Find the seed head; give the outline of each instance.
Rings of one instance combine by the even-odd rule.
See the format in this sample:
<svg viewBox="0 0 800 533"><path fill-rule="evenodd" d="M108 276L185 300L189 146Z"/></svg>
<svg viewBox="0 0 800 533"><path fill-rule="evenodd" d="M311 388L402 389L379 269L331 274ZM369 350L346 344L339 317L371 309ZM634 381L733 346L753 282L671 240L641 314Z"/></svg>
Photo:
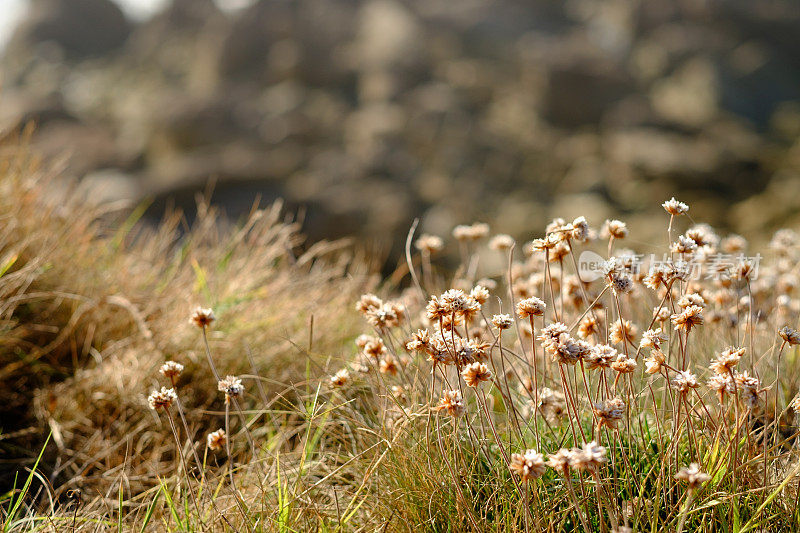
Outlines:
<svg viewBox="0 0 800 533"><path fill-rule="evenodd" d="M220 380L218 383L218 390L225 393L226 398L235 398L240 396L245 391L241 381L242 380L235 376L228 375L225 379Z"/></svg>
<svg viewBox="0 0 800 533"><path fill-rule="evenodd" d="M626 237L628 232L627 226L624 222L617 220L606 220L601 230L601 236L605 238L613 237L616 239L621 239Z"/></svg>
<svg viewBox="0 0 800 533"><path fill-rule="evenodd" d="M356 305L356 310L365 316L371 310L379 308L383 305L383 301L379 298L373 294L369 293L362 295Z"/></svg>
<svg viewBox="0 0 800 533"><path fill-rule="evenodd" d="M581 216L572 221L572 227L571 238L577 240L575 241L584 242L588 240L590 236L590 229L587 221L585 217Z"/></svg>
<svg viewBox="0 0 800 533"><path fill-rule="evenodd" d="M788 326L783 326L779 331L780 337L786 342L791 345L800 345L800 332Z"/></svg>
<svg viewBox="0 0 800 533"><path fill-rule="evenodd" d="M789 407L796 413L800 413L800 396L797 396L790 402Z"/></svg>
<svg viewBox="0 0 800 533"><path fill-rule="evenodd" d="M227 440L227 435L223 429L219 429L213 432L212 432L207 435L207 444L208 448L214 451L222 449L226 446Z"/></svg>
<svg viewBox="0 0 800 533"><path fill-rule="evenodd" d="M594 404L593 410L598 420L598 428L607 427L611 429L616 429L618 422L623 418L625 410L625 403L621 398L608 399Z"/></svg>
<svg viewBox="0 0 800 533"><path fill-rule="evenodd" d="M375 358L373 359L378 359L388 351L382 339L380 338L372 338L372 340L368 341L364 347L362 351L365 356Z"/></svg>
<svg viewBox="0 0 800 533"><path fill-rule="evenodd" d="M687 371L681 371L674 377L671 383L674 389L683 394L689 393L691 389L699 388L699 384L695 375Z"/></svg>
<svg viewBox="0 0 800 533"><path fill-rule="evenodd" d="M670 251L674 253L680 253L689 254L694 252L698 247L697 243L693 240L688 237L681 235L676 242L672 243L670 247Z"/></svg>
<svg viewBox="0 0 800 533"><path fill-rule="evenodd" d="M478 362L474 362L465 367L461 374L466 384L471 387L478 387L481 382L488 381L492 375L488 368L485 364Z"/></svg>
<svg viewBox="0 0 800 533"><path fill-rule="evenodd" d="M618 359L611 364L611 368L621 374L630 373L634 372L637 366L637 362L632 358L627 358L625 355L621 354L616 358Z"/></svg>
<svg viewBox="0 0 800 533"><path fill-rule="evenodd" d="M476 285L470 292L469 296L480 305L484 304L489 300L490 296L489 290L485 287L480 285Z"/></svg>
<svg viewBox="0 0 800 533"><path fill-rule="evenodd" d="M686 204L677 200L673 197L669 200L664 202L662 206L670 215L677 216L684 214L689 211L689 206Z"/></svg>
<svg viewBox="0 0 800 533"><path fill-rule="evenodd" d="M497 314L492 317L492 324L499 330L503 330L510 329L513 324L513 320L511 316L507 314Z"/></svg>
<svg viewBox="0 0 800 533"><path fill-rule="evenodd" d="M415 245L418 250L431 255L441 250L444 245L443 240L438 236L423 234L416 240Z"/></svg>
<svg viewBox="0 0 800 533"><path fill-rule="evenodd" d="M645 358L645 372L648 374L654 374L659 373L665 361L665 354L658 348L653 348L650 353L649 357Z"/></svg>
<svg viewBox="0 0 800 533"><path fill-rule="evenodd" d="M717 359L712 361L709 365L709 367L716 375L729 375L737 364L745 352L745 348L739 348L729 347L720 354Z"/></svg>
<svg viewBox="0 0 800 533"><path fill-rule="evenodd" d="M460 391L456 390L449 390L444 392L442 397L441 397L437 406L433 407L433 410L438 412L445 411L451 416L456 417L460 417L467 411Z"/></svg>
<svg viewBox="0 0 800 533"><path fill-rule="evenodd" d="M704 320L701 307L692 304L680 313L671 315L671 318L676 330L684 330L688 333L693 326L702 325Z"/></svg>
<svg viewBox="0 0 800 533"><path fill-rule="evenodd" d="M173 388L162 387L160 391L154 391L149 395L148 400L149 407L154 410L161 408L167 409L171 406L173 402L177 400L177 395Z"/></svg>
<svg viewBox="0 0 800 533"><path fill-rule="evenodd" d="M509 235L505 234L498 234L492 238L489 242L489 248L493 250L500 251L506 251L511 249L515 242L513 238Z"/></svg>
<svg viewBox="0 0 800 533"><path fill-rule="evenodd" d="M526 319L535 316L541 316L545 313L546 305L542 300L537 297L531 297L518 302L516 308L518 316L522 319Z"/></svg>
<svg viewBox="0 0 800 533"><path fill-rule="evenodd" d="M618 353L614 347L606 344L600 344L593 347L585 358L586 366L588 370L609 368L617 357Z"/></svg>
<svg viewBox="0 0 800 533"><path fill-rule="evenodd" d="M600 445L595 441L583 444L582 448L576 448L571 451L570 466L577 471L585 471L596 472L603 463L607 462L606 448Z"/></svg>
<svg viewBox="0 0 800 533"><path fill-rule="evenodd" d="M347 369L343 368L330 377L330 382L332 386L337 387L343 387L349 382L350 378L350 374Z"/></svg>
<svg viewBox="0 0 800 533"><path fill-rule="evenodd" d="M184 367L182 364L172 361L167 361L160 367L159 372L165 377L171 380L174 380L178 378L184 369Z"/></svg>
<svg viewBox="0 0 800 533"><path fill-rule="evenodd" d="M609 338L612 343L617 344L625 342L633 343L638 330L636 326L630 320L623 320L622 322L616 321L611 324L609 328Z"/></svg>
<svg viewBox="0 0 800 533"><path fill-rule="evenodd" d="M709 475L701 471L699 465L696 463L691 463L689 467L683 467L675 476L677 480L687 483L689 489L692 490L700 486L710 479Z"/></svg>
<svg viewBox="0 0 800 533"><path fill-rule="evenodd" d="M664 333L663 335L661 328L657 328L655 329L650 329L644 332L642 337L641 344L641 348L660 348L661 343L665 342L669 339Z"/></svg>
<svg viewBox="0 0 800 533"><path fill-rule="evenodd" d="M391 355L387 355L380 361L379 369L382 374L387 374L393 376L397 374L399 367L397 362L395 358Z"/></svg>
<svg viewBox="0 0 800 533"><path fill-rule="evenodd" d="M595 317L591 315L588 315L582 319L579 325L577 332L578 336L583 339L586 339L597 333L599 333L600 329L599 323Z"/></svg>
<svg viewBox="0 0 800 533"><path fill-rule="evenodd" d="M532 479L541 477L545 471L545 462L542 454L532 449L527 449L524 454L512 454L510 464L510 468L512 472L520 477L524 483Z"/></svg>
<svg viewBox="0 0 800 533"><path fill-rule="evenodd" d="M558 450L555 454L548 455L547 465L555 470L564 477L569 470L572 453L570 450L562 448Z"/></svg>
<svg viewBox="0 0 800 533"><path fill-rule="evenodd" d="M193 312L189 321L194 324L200 328L205 328L210 326L213 321L215 321L215 317L212 308L203 308L198 306Z"/></svg>

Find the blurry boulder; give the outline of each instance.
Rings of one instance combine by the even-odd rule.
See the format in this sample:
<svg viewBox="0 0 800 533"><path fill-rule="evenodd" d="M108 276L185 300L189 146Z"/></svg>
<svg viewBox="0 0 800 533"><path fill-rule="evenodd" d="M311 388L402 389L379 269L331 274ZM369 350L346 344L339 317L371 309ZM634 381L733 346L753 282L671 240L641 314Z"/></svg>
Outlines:
<svg viewBox="0 0 800 533"><path fill-rule="evenodd" d="M119 49L125 42L131 31L131 26L118 6L110 0L32 0L29 15L16 31L9 45L9 49L25 50L34 47L37 43L52 42L59 46L68 59L75 60L104 55Z"/></svg>

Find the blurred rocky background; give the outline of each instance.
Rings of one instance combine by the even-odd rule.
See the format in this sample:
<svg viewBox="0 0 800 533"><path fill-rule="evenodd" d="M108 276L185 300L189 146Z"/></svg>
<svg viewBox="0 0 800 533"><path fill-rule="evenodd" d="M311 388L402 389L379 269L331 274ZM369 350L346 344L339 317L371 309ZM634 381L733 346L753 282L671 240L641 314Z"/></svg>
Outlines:
<svg viewBox="0 0 800 533"><path fill-rule="evenodd" d="M658 204L673 195L692 205L691 216L746 235L781 225L800 225L800 10L796 0L564 0L259 0L234 9L208 0L174 0L148 18L132 19L111 0L28 0L27 9L5 44L1 61L0 130L36 121L35 145L43 155L56 157L89 197L97 201L151 199L150 215L157 218L170 203L192 211L195 195L214 180L214 198L234 219L249 209L258 194L264 203L282 196L291 208L306 208L305 230L314 239L356 234L390 252L401 247L411 220L419 215L424 231L447 234L454 224L481 220L523 239L539 233L550 217L584 215L598 227L606 216L623 216L630 225L663 233L666 216Z"/></svg>

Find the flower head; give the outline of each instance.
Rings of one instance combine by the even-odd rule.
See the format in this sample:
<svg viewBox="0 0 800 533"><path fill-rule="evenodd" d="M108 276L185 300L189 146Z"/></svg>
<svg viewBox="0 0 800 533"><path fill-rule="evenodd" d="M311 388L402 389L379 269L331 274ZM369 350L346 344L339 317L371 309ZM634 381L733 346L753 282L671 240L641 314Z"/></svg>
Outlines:
<svg viewBox="0 0 800 533"><path fill-rule="evenodd" d="M503 330L510 329L513 324L513 320L510 314L497 314L492 317L492 325L499 330Z"/></svg>
<svg viewBox="0 0 800 533"><path fill-rule="evenodd" d="M221 449L225 447L227 442L227 435L223 429L219 429L213 432L212 432L207 435L207 446L212 450L217 450Z"/></svg>
<svg viewBox="0 0 800 533"><path fill-rule="evenodd" d="M720 354L717 359L712 361L709 365L709 367L715 374L722 375L728 375L738 363L745 351L745 348L737 348L729 347Z"/></svg>
<svg viewBox="0 0 800 533"><path fill-rule="evenodd" d="M330 382L332 386L337 387L342 387L348 383L350 379L350 374L347 369L343 368L330 377Z"/></svg>
<svg viewBox="0 0 800 533"><path fill-rule="evenodd" d="M542 454L532 449L527 449L524 454L512 454L510 464L511 471L520 477L523 482L527 482L529 479L541 477L544 473L545 469L545 462Z"/></svg>
<svg viewBox="0 0 800 533"><path fill-rule="evenodd" d="M601 465L607 461L606 448L600 445L595 441L583 444L582 448L576 448L571 451L570 466L577 471L587 471L594 472L598 470Z"/></svg>
<svg viewBox="0 0 800 533"><path fill-rule="evenodd" d="M515 242L513 238L509 235L503 234L499 234L491 238L489 242L489 246L492 250L501 251L506 251L510 249L514 246Z"/></svg>
<svg viewBox="0 0 800 533"><path fill-rule="evenodd" d="M676 330L684 330L688 333L692 327L704 324L704 318L702 313L703 309L696 305L691 305L679 313L671 315L672 321Z"/></svg>
<svg viewBox="0 0 800 533"><path fill-rule="evenodd" d="M488 381L492 375L488 368L484 363L474 362L465 367L461 374L466 384L471 387L477 387L482 382Z"/></svg>
<svg viewBox="0 0 800 533"><path fill-rule="evenodd" d="M177 395L173 388L162 387L160 391L154 391L149 395L148 400L149 407L154 410L161 408L167 409L171 406L173 402L177 400Z"/></svg>
<svg viewBox="0 0 800 533"><path fill-rule="evenodd" d="M244 390L241 379L235 376L228 375L225 379L220 380L218 383L218 390L225 393L226 398L235 398L241 395Z"/></svg>
<svg viewBox="0 0 800 533"><path fill-rule="evenodd" d="M541 316L545 313L546 305L539 297L531 297L518 302L516 308L518 316L522 319L529 318L535 316Z"/></svg>
<svg viewBox="0 0 800 533"><path fill-rule="evenodd" d="M433 235L423 234L416 240L415 245L418 250L428 254L432 254L441 250L444 244L441 238Z"/></svg>
<svg viewBox="0 0 800 533"><path fill-rule="evenodd" d="M696 463L691 463L689 467L683 467L675 476L677 480L687 483L689 489L692 490L703 484L710 479L709 475L701 471L699 465Z"/></svg>
<svg viewBox="0 0 800 533"><path fill-rule="evenodd" d="M612 429L616 429L618 423L623 417L626 405L622 399L618 397L617 398L609 399L594 404L593 410L598 420L598 425L600 428L605 427Z"/></svg>
<svg viewBox="0 0 800 533"><path fill-rule="evenodd" d="M437 406L433 407L433 410L438 412L445 411L451 416L456 417L463 415L466 411L466 405L465 405L460 391L456 390L449 390L444 392L442 397L441 397Z"/></svg>
<svg viewBox="0 0 800 533"><path fill-rule="evenodd" d="M690 392L690 390L699 387L699 384L695 375L687 371L681 371L674 377L671 383L674 389L683 394Z"/></svg>
<svg viewBox="0 0 800 533"><path fill-rule="evenodd" d="M670 200L663 202L662 207L671 215L676 216L684 214L689 211L689 206L686 204L677 200L673 196Z"/></svg>
<svg viewBox="0 0 800 533"><path fill-rule="evenodd" d="M178 378L184 369L184 367L182 364L172 361L167 361L160 367L159 372L165 377L171 380Z"/></svg>
<svg viewBox="0 0 800 533"><path fill-rule="evenodd" d="M604 238L612 237L616 239L626 238L628 231L626 224L619 220L606 220L601 230L601 236L606 237Z"/></svg>
<svg viewBox="0 0 800 533"><path fill-rule="evenodd" d="M791 345L800 345L800 332L788 326L783 326L779 331L780 337L786 342Z"/></svg>
<svg viewBox="0 0 800 533"><path fill-rule="evenodd" d="M205 328L210 326L212 322L216 319L212 309L210 308L203 308L198 306L193 312L190 318L190 322L194 324L200 328Z"/></svg>

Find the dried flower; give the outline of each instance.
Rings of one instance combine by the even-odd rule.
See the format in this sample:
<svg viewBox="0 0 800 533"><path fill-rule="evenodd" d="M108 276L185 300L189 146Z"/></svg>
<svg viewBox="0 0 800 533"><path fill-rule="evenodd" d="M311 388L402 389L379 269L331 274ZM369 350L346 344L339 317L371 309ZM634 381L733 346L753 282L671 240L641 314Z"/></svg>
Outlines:
<svg viewBox="0 0 800 533"><path fill-rule="evenodd" d="M441 397L437 406L433 407L433 410L438 412L445 411L451 416L456 417L462 416L467 411L460 391L456 390L449 390L444 392L442 397Z"/></svg>
<svg viewBox="0 0 800 533"><path fill-rule="evenodd" d="M371 357L375 359L378 359L386 353L387 353L387 349L382 339L374 337L366 343L362 351L365 356Z"/></svg>
<svg viewBox="0 0 800 533"><path fill-rule="evenodd" d="M584 216L580 216L573 220L571 225L572 227L571 238L577 240L575 241L584 242L588 240L590 236L590 229L587 221Z"/></svg>
<svg viewBox="0 0 800 533"><path fill-rule="evenodd" d="M395 358L391 355L386 355L381 361L379 367L379 371L383 374L396 375L399 369L398 364Z"/></svg>
<svg viewBox="0 0 800 533"><path fill-rule="evenodd" d="M346 369L341 369L330 377L330 382L332 386L337 387L343 387L349 382L350 378L350 372Z"/></svg>
<svg viewBox="0 0 800 533"><path fill-rule="evenodd" d="M620 239L625 238L628 232L627 226L624 222L617 220L606 220L601 230L601 236L605 238L612 237L616 239Z"/></svg>
<svg viewBox="0 0 800 533"><path fill-rule="evenodd" d="M518 316L522 319L524 319L535 316L541 316L545 313L546 305L542 300L537 297L531 297L518 302L516 308Z"/></svg>
<svg viewBox="0 0 800 533"><path fill-rule="evenodd" d="M697 250L698 246L696 242L690 238L683 235L681 235L676 242L672 243L670 247L670 251L674 253L683 253L685 254L692 253Z"/></svg>
<svg viewBox="0 0 800 533"><path fill-rule="evenodd" d="M672 381L671 384L674 389L683 394L690 392L690 390L699 387L699 384L695 375L687 371L679 371Z"/></svg>
<svg viewBox="0 0 800 533"><path fill-rule="evenodd" d="M595 345L585 357L586 367L589 370L600 368L609 368L614 360L617 358L618 352L614 347L606 344L598 344L600 345Z"/></svg>
<svg viewBox="0 0 800 533"><path fill-rule="evenodd" d="M791 345L800 345L800 332L788 326L783 326L779 331L780 337L786 342Z"/></svg>
<svg viewBox="0 0 800 533"><path fill-rule="evenodd" d="M550 454L548 457L547 466L551 467L562 475L566 475L569 470L572 453L570 450L562 448L558 450L555 454Z"/></svg>
<svg viewBox="0 0 800 533"><path fill-rule="evenodd" d="M216 319L214 314L211 308L203 308L198 306L193 312L190 318L190 322L194 324L200 328L205 328L210 326L212 322Z"/></svg>
<svg viewBox="0 0 800 533"><path fill-rule="evenodd" d="M683 467L675 476L677 480L687 483L689 490L693 490L706 482L710 479L709 475L701 471L699 465L696 463L691 463L689 467Z"/></svg>
<svg viewBox="0 0 800 533"><path fill-rule="evenodd" d="M633 344L638 330L636 326L629 320L624 320L622 321L616 321L611 324L609 330L609 338L613 344L618 344L622 343L625 341Z"/></svg>
<svg viewBox="0 0 800 533"><path fill-rule="evenodd" d="M717 359L712 361L709 365L709 367L715 374L722 375L726 375L732 372L734 367L737 365L742 356L745 352L745 348L737 348L729 347L720 354Z"/></svg>
<svg viewBox="0 0 800 533"><path fill-rule="evenodd" d="M593 410L598 420L598 425L600 428L605 427L612 429L616 429L618 422L623 418L625 410L625 403L621 398L608 399L594 404Z"/></svg>
<svg viewBox="0 0 800 533"><path fill-rule="evenodd" d="M580 338L585 339L589 338L591 336L600 332L600 326L598 322L597 318L590 314L583 318L580 323L578 327L577 333Z"/></svg>
<svg viewBox="0 0 800 533"><path fill-rule="evenodd" d="M228 375L225 379L220 380L218 383L218 390L225 393L226 399L231 398L235 398L241 395L245 391L241 381L242 380L235 376Z"/></svg>
<svg viewBox="0 0 800 533"><path fill-rule="evenodd" d="M178 378L183 371L185 367L181 364L173 361L167 361L160 367L159 372L165 377L173 381Z"/></svg>
<svg viewBox="0 0 800 533"><path fill-rule="evenodd" d="M488 368L484 363L474 362L465 367L461 374L466 384L471 387L477 387L481 382L488 381L492 375Z"/></svg>
<svg viewBox="0 0 800 533"><path fill-rule="evenodd" d="M221 449L225 447L227 442L227 435L223 429L219 429L213 432L212 432L207 435L207 444L208 448L214 451Z"/></svg>
<svg viewBox="0 0 800 533"><path fill-rule="evenodd" d="M669 200L664 202L662 206L670 215L677 216L684 214L689 211L689 206L686 204L677 200L673 197Z"/></svg>
<svg viewBox="0 0 800 533"><path fill-rule="evenodd" d="M383 304L382 300L373 294L369 293L362 295L356 305L356 310L362 314L366 315L369 312L374 309L380 308Z"/></svg>
<svg viewBox="0 0 800 533"><path fill-rule="evenodd" d="M476 285L470 292L469 296L480 305L484 304L489 300L490 296L489 290L485 287L480 285Z"/></svg>
<svg viewBox="0 0 800 533"><path fill-rule="evenodd" d="M154 391L149 395L148 400L149 407L154 410L161 408L167 409L171 406L173 402L177 400L177 395L173 388L162 387L160 391Z"/></svg>
<svg viewBox="0 0 800 533"><path fill-rule="evenodd" d="M598 470L601 465L607 461L606 448L600 445L595 441L583 444L582 448L576 448L571 451L570 466L577 471L587 471L594 472Z"/></svg>
<svg viewBox="0 0 800 533"><path fill-rule="evenodd" d="M661 328L657 328L655 329L649 329L643 333L641 342L640 346L643 348L653 348L658 349L662 343L667 341L668 337L663 333Z"/></svg>
<svg viewBox="0 0 800 533"><path fill-rule="evenodd" d="M611 368L621 374L630 373L634 372L637 366L636 360L632 358L628 358L624 355L620 354L617 358L618 359L611 364Z"/></svg>
<svg viewBox="0 0 800 533"><path fill-rule="evenodd" d="M459 225L454 228L452 234L455 239L459 241L476 241L488 235L490 227L484 223L475 223L471 225Z"/></svg>
<svg viewBox="0 0 800 533"><path fill-rule="evenodd" d="M684 309L694 305L702 308L706 308L706 303L704 298L700 294L694 293L689 293L682 296L678 301L679 306Z"/></svg>
<svg viewBox="0 0 800 533"><path fill-rule="evenodd" d="M701 307L694 305L688 307L680 313L671 315L671 318L676 330L684 330L688 333L693 326L702 325L704 320Z"/></svg>
<svg viewBox="0 0 800 533"><path fill-rule="evenodd" d="M789 407L796 413L800 413L800 396L797 396L790 402Z"/></svg>
<svg viewBox="0 0 800 533"><path fill-rule="evenodd" d="M523 482L527 482L530 479L541 477L545 471L545 463L543 455L532 449L527 449L524 454L512 454L510 464L511 471L520 477Z"/></svg>
<svg viewBox="0 0 800 533"><path fill-rule="evenodd" d="M416 240L415 245L418 250L431 255L441 250L444 244L441 238L433 235L423 234Z"/></svg>
<svg viewBox="0 0 800 533"><path fill-rule="evenodd" d="M513 238L509 235L505 234L498 234L491 239L488 244L490 249L498 251L506 251L510 249L514 246L515 242Z"/></svg>
<svg viewBox="0 0 800 533"><path fill-rule="evenodd" d="M502 330L510 329L513 324L513 320L511 316L507 314L497 314L492 317L492 323L497 329Z"/></svg>
<svg viewBox="0 0 800 533"><path fill-rule="evenodd" d="M654 348L650 353L649 357L645 358L645 372L648 374L655 374L661 371L662 366L665 361L665 354L658 348Z"/></svg>

